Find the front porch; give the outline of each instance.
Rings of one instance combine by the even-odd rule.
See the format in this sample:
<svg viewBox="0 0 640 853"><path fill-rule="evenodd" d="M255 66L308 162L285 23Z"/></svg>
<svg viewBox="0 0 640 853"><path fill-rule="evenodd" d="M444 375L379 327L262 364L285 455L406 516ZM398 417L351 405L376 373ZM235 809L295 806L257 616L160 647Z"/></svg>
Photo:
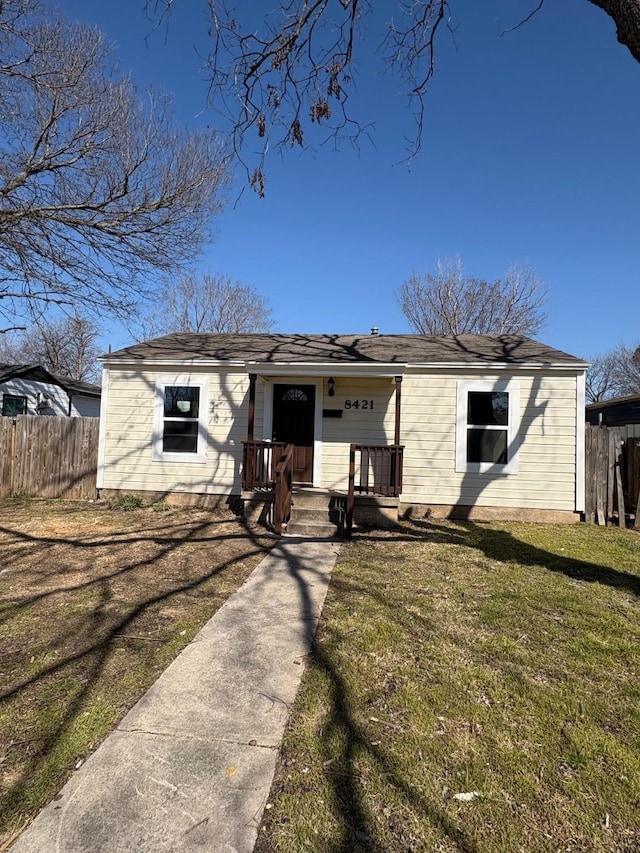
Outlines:
<svg viewBox="0 0 640 853"><path fill-rule="evenodd" d="M242 496L245 516L249 521L261 524L271 529L278 535L284 534L314 536L350 536L354 525L391 526L397 521L399 498L402 488L403 447L398 445L350 445L348 487L344 490L296 485L292 481L293 446L278 442L248 441L243 443L243 469Z"/></svg>
<svg viewBox="0 0 640 853"><path fill-rule="evenodd" d="M242 465L242 496L246 515L268 526L277 534L308 529L309 524L324 535L350 535L354 523L386 524L397 519L397 509L402 487L404 447L400 444L402 375L363 375L361 368L359 373L329 375L305 374L298 377L249 374L247 440L243 442ZM330 474L323 468L320 459L328 454L331 458ZM261 407L256 404L256 390L259 379ZM356 439L369 435L371 440L360 442ZM256 430L263 435L262 440L255 437Z"/></svg>

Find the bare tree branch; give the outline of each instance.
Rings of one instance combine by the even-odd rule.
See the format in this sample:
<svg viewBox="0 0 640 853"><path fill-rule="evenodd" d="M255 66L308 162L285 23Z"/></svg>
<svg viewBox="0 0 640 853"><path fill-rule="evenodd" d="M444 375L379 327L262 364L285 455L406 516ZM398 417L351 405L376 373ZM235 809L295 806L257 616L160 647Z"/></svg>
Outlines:
<svg viewBox="0 0 640 853"><path fill-rule="evenodd" d="M522 19L518 23L513 26L501 30L500 35L503 35L514 31L525 25L527 23L540 11L544 3L544 0L539 0L538 5L534 8Z"/></svg>
<svg viewBox="0 0 640 853"><path fill-rule="evenodd" d="M318 126L336 143L344 138L356 144L363 134L369 134L371 123L357 118L355 100L358 63L364 49L363 32L366 24L374 19L374 4L364 0L280 0L265 14L249 2L230 8L223 0L203 0L209 9L211 46L207 60L210 77L209 102L231 128L233 153L246 169L250 184L262 196L265 190L264 163L269 150L308 146L318 140ZM378 37L383 70L391 70L401 82L400 94L407 98L415 121L415 135L408 141L407 160L419 151L423 134L425 97L435 71L436 49L444 33L454 34L453 10L464 12L464 5L456 0L396 0L388 6L389 18ZM640 0L588 0L603 9L615 21L619 39L640 62ZM178 9L184 0L146 0L145 7L155 20L167 21L172 9ZM531 0L531 10L506 33L525 25L543 6L545 0Z"/></svg>
<svg viewBox="0 0 640 853"><path fill-rule="evenodd" d="M211 218L220 208L219 194L228 173L222 145L214 137L183 132L174 125L168 98L152 91L143 98L129 79L118 76L109 46L96 30L45 13L36 0L4 0L0 5L0 156L0 312L11 322L40 305L86 305L124 313L152 270L172 270L192 260L210 234Z"/></svg>

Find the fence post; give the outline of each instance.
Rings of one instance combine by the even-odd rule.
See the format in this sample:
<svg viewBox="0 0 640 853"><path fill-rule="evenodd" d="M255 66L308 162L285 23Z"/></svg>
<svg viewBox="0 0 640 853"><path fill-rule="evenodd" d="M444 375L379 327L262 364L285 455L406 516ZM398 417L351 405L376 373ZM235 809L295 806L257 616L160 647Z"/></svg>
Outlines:
<svg viewBox="0 0 640 853"><path fill-rule="evenodd" d="M348 491L345 526L345 534L348 539L352 536L353 517L353 513L355 498L355 462L356 444L350 444L349 461Z"/></svg>
<svg viewBox="0 0 640 853"><path fill-rule="evenodd" d="M636 507L634 528L640 531L640 437L627 437L626 445L628 497L630 512Z"/></svg>
<svg viewBox="0 0 640 853"><path fill-rule="evenodd" d="M598 427L596 435L596 456L595 460L596 482L596 518L599 525L603 526L607 525L606 508L607 465L607 445L605 440L608 438L605 428Z"/></svg>
<svg viewBox="0 0 640 853"><path fill-rule="evenodd" d="M628 494L630 506L630 512L635 506L635 515L634 530L640 530L640 438L636 437L627 438L627 464Z"/></svg>
<svg viewBox="0 0 640 853"><path fill-rule="evenodd" d="M615 478L617 495L618 511L618 527L626 527L626 514L623 488L622 467L622 440L620 431L616 429L614 439L615 469Z"/></svg>
<svg viewBox="0 0 640 853"><path fill-rule="evenodd" d="M593 481L592 470L593 466L592 439L592 431L589 424L585 429L585 521L588 523L594 523L593 492Z"/></svg>
<svg viewBox="0 0 640 853"><path fill-rule="evenodd" d="M10 446L10 458L9 481L9 497L14 496L15 484L15 473L16 441L17 419L13 417L12 424Z"/></svg>
<svg viewBox="0 0 640 853"><path fill-rule="evenodd" d="M615 449L615 436L613 430L608 430L606 447L608 464L607 465L607 489L605 513L605 523L608 524L613 521L614 507L615 466L616 462Z"/></svg>

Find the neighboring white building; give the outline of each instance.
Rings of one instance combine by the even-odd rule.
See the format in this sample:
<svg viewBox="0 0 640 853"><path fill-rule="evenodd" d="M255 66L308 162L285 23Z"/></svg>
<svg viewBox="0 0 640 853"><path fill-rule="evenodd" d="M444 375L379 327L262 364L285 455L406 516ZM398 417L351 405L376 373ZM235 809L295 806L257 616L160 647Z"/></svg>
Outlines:
<svg viewBox="0 0 640 853"><path fill-rule="evenodd" d="M100 411L101 386L69 379L55 375L38 365L14 365L0 364L0 411L3 416L32 415L83 417L99 417Z"/></svg>
<svg viewBox="0 0 640 853"><path fill-rule="evenodd" d="M269 487L273 464L274 443L294 443L293 482L343 495L349 483L350 447L357 444L356 491L396 496L399 513L576 520L584 509L584 361L524 337L372 335L243 335L175 334L138 344L104 356L98 488L161 495L189 495L215 502Z"/></svg>

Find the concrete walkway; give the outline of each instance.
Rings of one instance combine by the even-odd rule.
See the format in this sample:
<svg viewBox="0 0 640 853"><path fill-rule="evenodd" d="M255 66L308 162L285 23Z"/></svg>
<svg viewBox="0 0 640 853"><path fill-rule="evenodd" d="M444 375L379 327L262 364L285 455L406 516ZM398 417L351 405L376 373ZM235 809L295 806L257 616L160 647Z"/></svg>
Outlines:
<svg viewBox="0 0 640 853"><path fill-rule="evenodd" d="M277 752L320 614L339 547L338 543L291 538L283 538L129 713L110 736L65 785L58 799L47 806L11 848L12 853L174 853L180 852L247 853L253 849L275 769Z"/></svg>

